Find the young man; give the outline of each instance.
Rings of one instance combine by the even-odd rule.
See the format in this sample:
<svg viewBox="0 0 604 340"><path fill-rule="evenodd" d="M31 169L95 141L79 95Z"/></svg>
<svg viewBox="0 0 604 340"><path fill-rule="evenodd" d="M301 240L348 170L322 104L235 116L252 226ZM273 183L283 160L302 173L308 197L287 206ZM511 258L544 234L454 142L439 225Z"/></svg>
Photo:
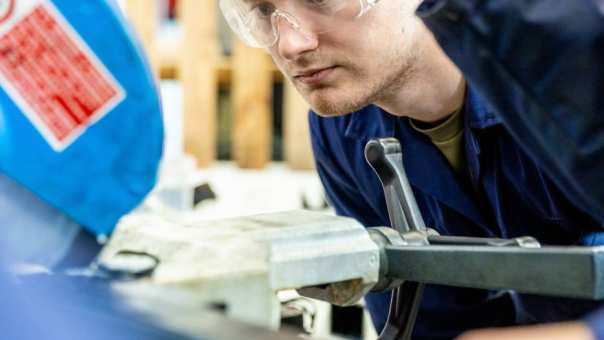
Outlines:
<svg viewBox="0 0 604 340"><path fill-rule="evenodd" d="M401 141L405 168L426 224L442 234L508 238L527 235L535 237L543 244L574 244L601 227L598 223L572 203L540 168L515 142L496 116L466 83L460 71L444 54L429 31L414 14L421 0L304 0L220 0L221 9L232 28L250 45L267 49L280 69L311 105L310 122L313 147L318 171L330 200L338 214L354 217L366 226L389 225L381 184L364 159L364 146L371 138L394 137ZM520 296L514 293L455 288L430 285L425 290L414 334L416 339L449 339L468 329L560 320L581 316L593 306L578 301ZM367 303L377 329L383 328L388 308L388 294L368 294Z"/></svg>

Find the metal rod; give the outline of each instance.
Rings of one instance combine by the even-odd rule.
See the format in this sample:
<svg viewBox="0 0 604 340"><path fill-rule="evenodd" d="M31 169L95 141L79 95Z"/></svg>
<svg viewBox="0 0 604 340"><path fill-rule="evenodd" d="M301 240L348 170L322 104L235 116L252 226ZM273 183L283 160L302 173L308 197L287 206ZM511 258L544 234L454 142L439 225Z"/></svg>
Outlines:
<svg viewBox="0 0 604 340"><path fill-rule="evenodd" d="M528 293L600 300L604 298L604 247L555 247L533 248L511 247L429 245L431 246L387 246L385 250L389 268L386 276L398 279L464 287L491 289L509 289Z"/></svg>

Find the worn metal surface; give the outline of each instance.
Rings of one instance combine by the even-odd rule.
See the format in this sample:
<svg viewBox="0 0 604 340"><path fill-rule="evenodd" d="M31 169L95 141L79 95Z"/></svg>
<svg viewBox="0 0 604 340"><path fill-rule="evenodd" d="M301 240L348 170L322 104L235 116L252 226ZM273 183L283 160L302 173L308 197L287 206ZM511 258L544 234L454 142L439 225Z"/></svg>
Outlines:
<svg viewBox="0 0 604 340"><path fill-rule="evenodd" d="M227 314L238 319L277 329L279 322L279 303L275 293L280 290L336 283L323 288L332 290L325 296L329 302L341 304L356 302L377 282L379 274L379 261L378 246L372 241L364 227L352 219L305 211L286 212L212 221L202 221L182 223L167 220L157 215L133 215L122 220L100 257L100 264L112 268L125 266L119 254L146 253L158 259L159 263L150 276L144 280L156 285L186 287L196 292L202 301L227 304Z"/></svg>
<svg viewBox="0 0 604 340"><path fill-rule="evenodd" d="M387 246L386 251L388 261L389 275L402 279L422 282L465 287L493 289L510 289L526 293L593 299L604 299L604 247L553 247L533 248L477 246L453 246L431 245L429 246Z"/></svg>
<svg viewBox="0 0 604 340"><path fill-rule="evenodd" d="M209 304L206 298L198 292L190 290L179 289L179 287L168 287L156 285L150 282L138 281L129 283L114 283L111 288L123 298L123 302L131 308L148 316L159 325L170 330L175 330L196 339L212 339L229 340L252 339L265 340L288 339L301 339L296 331L282 328L278 332L269 330L264 327L259 327L228 318L216 309L216 305Z"/></svg>

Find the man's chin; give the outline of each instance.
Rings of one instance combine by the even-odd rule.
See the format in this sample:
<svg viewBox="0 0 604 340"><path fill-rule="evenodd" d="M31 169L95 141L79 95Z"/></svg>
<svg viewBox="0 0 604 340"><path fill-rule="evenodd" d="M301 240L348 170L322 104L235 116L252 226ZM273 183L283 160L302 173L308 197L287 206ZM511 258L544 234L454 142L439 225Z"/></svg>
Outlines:
<svg viewBox="0 0 604 340"><path fill-rule="evenodd" d="M309 103L312 110L319 115L325 117L337 116L346 114L356 110L355 105L351 105L351 102L349 98L340 98L328 89L317 89L304 94L305 99Z"/></svg>
<svg viewBox="0 0 604 340"><path fill-rule="evenodd" d="M326 117L330 117L344 115L360 109L357 105L352 105L349 101L333 100L311 100L310 103L311 109L320 116Z"/></svg>

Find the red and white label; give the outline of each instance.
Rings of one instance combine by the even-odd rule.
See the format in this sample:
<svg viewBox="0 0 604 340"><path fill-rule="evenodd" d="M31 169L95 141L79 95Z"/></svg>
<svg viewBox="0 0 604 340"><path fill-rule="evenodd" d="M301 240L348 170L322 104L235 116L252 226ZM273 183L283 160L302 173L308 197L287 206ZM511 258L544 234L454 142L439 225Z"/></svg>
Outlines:
<svg viewBox="0 0 604 340"><path fill-rule="evenodd" d="M92 124L99 120L125 98L125 92L119 84L74 29L49 0L0 0L0 10L7 7L5 20L0 22L0 84L52 147L57 151L62 151L79 137Z"/></svg>

